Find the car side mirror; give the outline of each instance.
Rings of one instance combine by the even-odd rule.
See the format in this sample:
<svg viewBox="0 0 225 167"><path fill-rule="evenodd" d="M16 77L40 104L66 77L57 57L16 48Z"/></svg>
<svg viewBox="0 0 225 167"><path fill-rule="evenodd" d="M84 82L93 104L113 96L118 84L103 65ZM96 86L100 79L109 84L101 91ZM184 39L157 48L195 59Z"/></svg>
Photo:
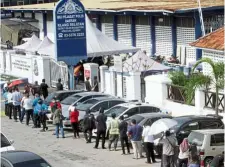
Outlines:
<svg viewBox="0 0 225 167"><path fill-rule="evenodd" d="M126 114L122 115L125 117L123 118L128 118L128 115Z"/></svg>
<svg viewBox="0 0 225 167"><path fill-rule="evenodd" d="M9 141L11 145L12 144L14 143L14 140L11 140Z"/></svg>

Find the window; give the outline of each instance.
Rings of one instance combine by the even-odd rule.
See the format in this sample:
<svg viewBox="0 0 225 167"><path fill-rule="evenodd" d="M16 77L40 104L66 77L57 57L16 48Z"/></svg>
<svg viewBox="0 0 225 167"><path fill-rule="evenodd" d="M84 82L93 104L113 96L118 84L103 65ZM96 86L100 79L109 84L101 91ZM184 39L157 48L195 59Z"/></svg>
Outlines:
<svg viewBox="0 0 225 167"><path fill-rule="evenodd" d="M5 136L1 133L1 149L3 147L7 147L11 145L10 143Z"/></svg>
<svg viewBox="0 0 225 167"><path fill-rule="evenodd" d="M216 129L220 127L221 126L220 123L219 123L215 121L216 122L208 121L201 121L201 129Z"/></svg>
<svg viewBox="0 0 225 167"><path fill-rule="evenodd" d="M191 132L189 136L188 135L188 139L189 143L193 144L194 143L198 146L202 146L204 139L204 134L196 132Z"/></svg>
<svg viewBox="0 0 225 167"><path fill-rule="evenodd" d="M115 115L118 116L128 109L128 108L121 106L116 106L112 108L105 112L105 115L109 117L111 117L112 113L113 113L117 114Z"/></svg>
<svg viewBox="0 0 225 167"><path fill-rule="evenodd" d="M183 131L185 132L189 132L190 131L199 129L199 123L197 122L193 122L191 123L190 123L187 125L183 127Z"/></svg>
<svg viewBox="0 0 225 167"><path fill-rule="evenodd" d="M130 109L123 115L127 115L129 117L139 113L138 107L136 107L131 109Z"/></svg>
<svg viewBox="0 0 225 167"><path fill-rule="evenodd" d="M121 101L118 100L114 101L109 101L109 108L110 108L118 104L124 103L124 101Z"/></svg>
<svg viewBox="0 0 225 167"><path fill-rule="evenodd" d="M142 106L141 108L140 106L140 113L146 113L157 112L161 111L157 108L155 107Z"/></svg>
<svg viewBox="0 0 225 167"><path fill-rule="evenodd" d="M211 144L209 145L214 146L223 146L224 144L224 134L222 133L220 134L216 134L211 136Z"/></svg>
<svg viewBox="0 0 225 167"><path fill-rule="evenodd" d="M101 107L102 109L107 110L109 108L108 105L108 101L103 101L105 102L102 102L98 104L94 107L92 108L92 112L96 112L100 110Z"/></svg>
<svg viewBox="0 0 225 167"><path fill-rule="evenodd" d="M81 103L87 100L92 98L92 96L85 96L87 97L83 97L83 98L79 100L79 103Z"/></svg>

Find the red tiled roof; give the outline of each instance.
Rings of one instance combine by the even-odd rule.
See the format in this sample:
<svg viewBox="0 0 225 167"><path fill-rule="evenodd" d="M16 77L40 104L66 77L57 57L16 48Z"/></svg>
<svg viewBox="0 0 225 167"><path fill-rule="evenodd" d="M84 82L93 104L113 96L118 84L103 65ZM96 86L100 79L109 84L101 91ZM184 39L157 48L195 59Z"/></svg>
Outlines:
<svg viewBox="0 0 225 167"><path fill-rule="evenodd" d="M196 47L201 48L205 49L203 48L218 50L224 50L224 27L222 27L215 31L210 33L205 36L200 38L196 41L190 44L190 45Z"/></svg>

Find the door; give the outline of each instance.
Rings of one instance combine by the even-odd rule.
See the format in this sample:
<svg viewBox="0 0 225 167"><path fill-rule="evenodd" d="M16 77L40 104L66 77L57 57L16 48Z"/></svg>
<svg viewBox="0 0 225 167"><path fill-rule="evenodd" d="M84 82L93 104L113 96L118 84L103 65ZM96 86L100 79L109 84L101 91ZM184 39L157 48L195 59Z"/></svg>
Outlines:
<svg viewBox="0 0 225 167"><path fill-rule="evenodd" d="M224 133L219 133L221 134L215 134L211 136L211 140L209 150L206 152L207 156L215 156L219 154L222 154L224 151Z"/></svg>

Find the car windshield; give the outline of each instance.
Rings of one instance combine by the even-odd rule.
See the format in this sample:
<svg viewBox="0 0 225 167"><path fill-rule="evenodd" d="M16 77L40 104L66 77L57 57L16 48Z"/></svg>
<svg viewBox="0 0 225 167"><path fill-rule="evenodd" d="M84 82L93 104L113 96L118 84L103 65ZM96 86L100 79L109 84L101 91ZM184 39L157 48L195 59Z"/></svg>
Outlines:
<svg viewBox="0 0 225 167"><path fill-rule="evenodd" d="M89 103L83 104L82 103L80 104L77 106L76 105L76 109L82 111L86 111L91 108L94 104Z"/></svg>
<svg viewBox="0 0 225 167"><path fill-rule="evenodd" d="M1 149L3 147L7 147L11 145L7 138L1 133Z"/></svg>
<svg viewBox="0 0 225 167"><path fill-rule="evenodd" d="M138 124L145 118L142 116L138 115L134 115L129 118L125 120L128 122L129 122L133 119L135 119L137 124Z"/></svg>
<svg viewBox="0 0 225 167"><path fill-rule="evenodd" d="M76 96L70 96L64 99L61 103L66 105L70 105L80 99L82 96L78 95L74 95Z"/></svg>
<svg viewBox="0 0 225 167"><path fill-rule="evenodd" d="M54 96L55 98L56 94L57 93L52 93L50 94L49 94L45 100L46 103L50 103Z"/></svg>
<svg viewBox="0 0 225 167"><path fill-rule="evenodd" d="M188 135L188 140L190 144L196 144L198 146L202 146L204 138L204 134L197 132L191 132L189 136Z"/></svg>
<svg viewBox="0 0 225 167"><path fill-rule="evenodd" d="M14 164L13 163L13 167L51 167L48 163L41 159L36 160L28 161L27 161Z"/></svg>
<svg viewBox="0 0 225 167"><path fill-rule="evenodd" d="M116 115L116 117L123 113L123 112L129 108L122 106L116 106L112 108L105 112L105 116L106 114L108 117L112 117L111 116L114 112Z"/></svg>

